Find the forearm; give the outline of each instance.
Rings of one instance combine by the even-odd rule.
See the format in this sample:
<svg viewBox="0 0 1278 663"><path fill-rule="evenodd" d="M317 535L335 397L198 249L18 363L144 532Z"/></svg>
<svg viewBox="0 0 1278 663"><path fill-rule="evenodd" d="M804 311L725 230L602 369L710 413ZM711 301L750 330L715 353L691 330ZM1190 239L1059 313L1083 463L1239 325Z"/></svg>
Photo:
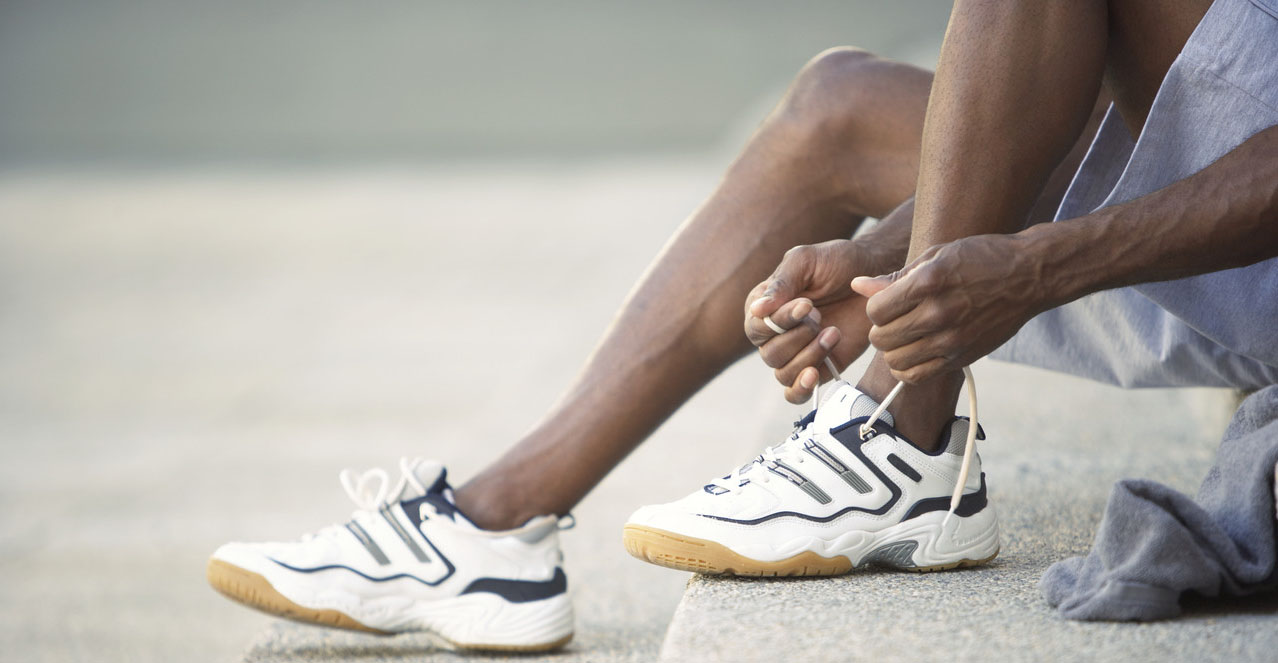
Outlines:
<svg viewBox="0 0 1278 663"><path fill-rule="evenodd" d="M1278 255L1278 133L1278 126L1262 131L1198 173L1138 199L1071 220L1028 228L1020 234L1043 285L1042 297L1046 306L1055 306L1101 290L1148 282L1163 281L1249 265Z"/></svg>

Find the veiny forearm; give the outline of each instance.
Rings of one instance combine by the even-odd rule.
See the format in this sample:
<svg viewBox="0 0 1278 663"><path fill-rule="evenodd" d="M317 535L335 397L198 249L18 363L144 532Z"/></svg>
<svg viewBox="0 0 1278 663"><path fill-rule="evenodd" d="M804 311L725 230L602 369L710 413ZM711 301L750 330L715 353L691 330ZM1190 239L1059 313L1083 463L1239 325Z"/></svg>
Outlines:
<svg viewBox="0 0 1278 663"><path fill-rule="evenodd" d="M1020 233L1040 274L1045 302L1053 307L1097 291L1141 283L1169 280L1249 265L1278 255L1278 126L1262 131L1198 173L1138 199L1068 221L1032 227Z"/></svg>

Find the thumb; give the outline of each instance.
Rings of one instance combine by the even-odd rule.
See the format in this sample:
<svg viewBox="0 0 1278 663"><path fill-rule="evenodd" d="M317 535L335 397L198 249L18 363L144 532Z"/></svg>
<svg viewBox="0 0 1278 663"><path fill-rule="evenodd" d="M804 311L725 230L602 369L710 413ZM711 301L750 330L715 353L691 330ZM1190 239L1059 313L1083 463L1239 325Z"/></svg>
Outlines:
<svg viewBox="0 0 1278 663"><path fill-rule="evenodd" d="M851 289L859 295L868 298L885 289L897 280L898 273L873 277L861 276L854 279L851 283Z"/></svg>
<svg viewBox="0 0 1278 663"><path fill-rule="evenodd" d="M793 285L795 278L787 272L786 265L782 264L774 274L765 282L766 286L762 295L751 304L750 309L751 315L760 318L773 314L782 306L796 297L798 289Z"/></svg>

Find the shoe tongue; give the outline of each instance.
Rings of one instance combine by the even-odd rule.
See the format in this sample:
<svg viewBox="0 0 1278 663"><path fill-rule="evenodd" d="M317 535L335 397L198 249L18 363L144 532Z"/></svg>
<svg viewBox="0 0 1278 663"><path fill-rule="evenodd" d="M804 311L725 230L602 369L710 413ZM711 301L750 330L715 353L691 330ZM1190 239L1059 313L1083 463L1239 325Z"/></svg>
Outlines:
<svg viewBox="0 0 1278 663"><path fill-rule="evenodd" d="M823 398L817 412L816 423L824 429L832 428L843 424L852 419L870 416L880 404L869 396L864 394L847 382L839 382L828 388L830 393ZM885 411L878 418L889 426L894 426L894 420L889 412Z"/></svg>
<svg viewBox="0 0 1278 663"><path fill-rule="evenodd" d="M415 460L404 469L412 475L426 489L424 493L412 480L405 481L400 494L392 497L394 501L404 501L420 497L429 492L441 492L448 488L446 477L446 470L442 464L432 461Z"/></svg>
<svg viewBox="0 0 1278 663"><path fill-rule="evenodd" d="M867 395L859 393L853 405L850 418L869 417L879 407L880 403ZM878 420L882 421L891 427L895 425L893 415L885 409L879 416Z"/></svg>
<svg viewBox="0 0 1278 663"><path fill-rule="evenodd" d="M963 456L966 446L966 439L970 424L970 421L964 417L956 417L949 425L948 437L945 442L946 444L946 452L953 454ZM978 426L977 435L978 440L984 439L983 431Z"/></svg>

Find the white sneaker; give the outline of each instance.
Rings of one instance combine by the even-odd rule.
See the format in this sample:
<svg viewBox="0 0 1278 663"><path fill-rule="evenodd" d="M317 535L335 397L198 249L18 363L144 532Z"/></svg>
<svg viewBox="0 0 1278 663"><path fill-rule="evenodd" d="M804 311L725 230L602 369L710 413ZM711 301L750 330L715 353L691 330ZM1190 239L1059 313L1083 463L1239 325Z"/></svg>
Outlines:
<svg viewBox="0 0 1278 663"><path fill-rule="evenodd" d="M386 471L375 469L358 476L346 470L341 476L343 487L360 508L345 524L334 525L290 543L229 543L219 548L208 562L207 577L213 588L235 601L277 616L328 626L387 634L425 630L457 648L528 651L552 650L566 644L573 636L573 616L558 541L558 518L539 516L518 529L496 532L478 529L455 508L442 465L415 460L401 462L402 478L393 490Z"/></svg>
<svg viewBox="0 0 1278 663"><path fill-rule="evenodd" d="M972 468L953 517L945 521L960 472L969 422L959 417L950 424L948 444L934 454L923 451L894 431L890 414L883 413L862 438L861 429L879 405L847 383L838 382L820 406L797 424L793 435L740 468L676 502L639 508L624 527L624 545L633 556L657 565L699 573L776 576L841 574L873 563L910 571L934 571L981 564L992 560L999 551L999 530L994 509L989 503L979 457L972 458Z"/></svg>

